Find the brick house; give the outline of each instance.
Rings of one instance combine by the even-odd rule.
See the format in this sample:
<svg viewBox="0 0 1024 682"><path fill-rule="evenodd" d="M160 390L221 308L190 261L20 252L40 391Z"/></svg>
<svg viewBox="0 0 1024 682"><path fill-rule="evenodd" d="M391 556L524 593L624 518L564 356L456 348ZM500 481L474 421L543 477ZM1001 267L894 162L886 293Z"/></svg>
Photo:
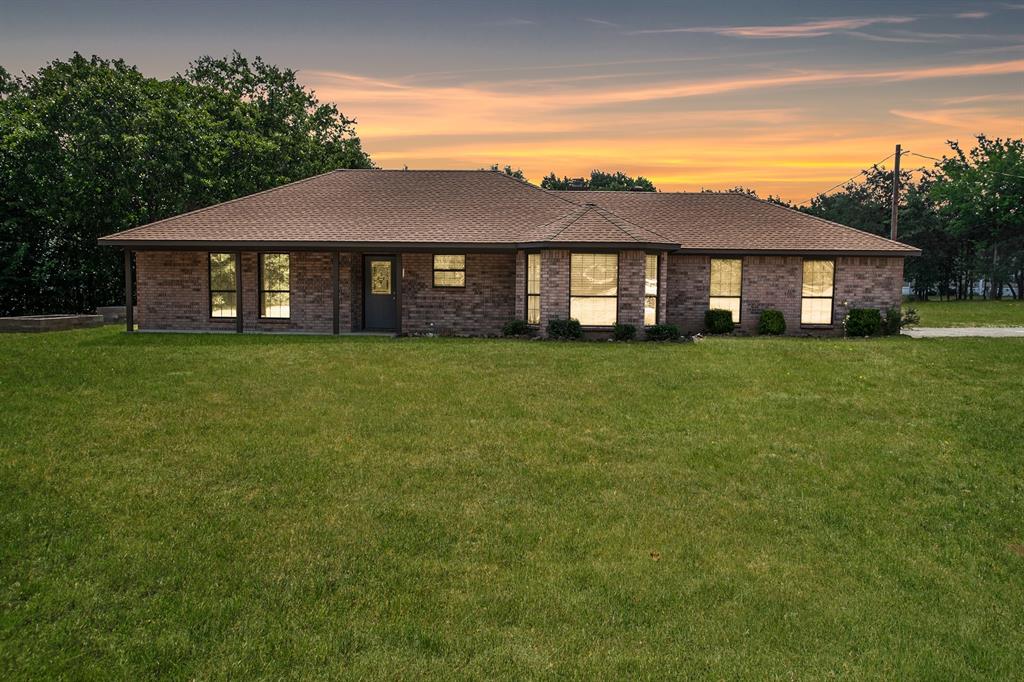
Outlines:
<svg viewBox="0 0 1024 682"><path fill-rule="evenodd" d="M99 242L125 250L126 295L138 301L128 329L247 332L344 333L371 331L495 336L509 319L525 319L542 335L549 320L573 317L597 334L617 322L641 327L656 323L676 324L685 332L700 331L708 307L730 309L741 331L754 332L761 309L783 310L789 334L837 334L850 307L890 308L900 305L904 257L920 253L913 247L746 196L726 193L558 192L545 190L494 171L419 171L339 170L104 237Z"/></svg>

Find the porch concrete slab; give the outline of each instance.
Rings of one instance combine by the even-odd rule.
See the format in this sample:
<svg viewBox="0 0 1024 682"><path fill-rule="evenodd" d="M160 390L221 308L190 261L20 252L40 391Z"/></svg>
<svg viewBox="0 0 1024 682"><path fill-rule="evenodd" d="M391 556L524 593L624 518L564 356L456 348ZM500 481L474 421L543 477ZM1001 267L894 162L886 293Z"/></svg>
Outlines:
<svg viewBox="0 0 1024 682"><path fill-rule="evenodd" d="M937 338L960 337L1024 337L1024 327L952 327L942 328L936 327L934 328L925 328L903 329L902 334L915 338Z"/></svg>

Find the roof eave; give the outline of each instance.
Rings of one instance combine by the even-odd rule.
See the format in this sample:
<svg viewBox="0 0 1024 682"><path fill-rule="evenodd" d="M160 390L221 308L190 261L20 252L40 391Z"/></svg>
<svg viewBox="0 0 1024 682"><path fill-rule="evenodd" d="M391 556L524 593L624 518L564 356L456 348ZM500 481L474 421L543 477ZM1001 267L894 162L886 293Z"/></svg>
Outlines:
<svg viewBox="0 0 1024 682"><path fill-rule="evenodd" d="M822 256L826 255L833 256L921 256L921 250L908 247L904 249L768 249L728 248L702 248L680 247L674 253L698 255L793 255L798 256L813 255Z"/></svg>

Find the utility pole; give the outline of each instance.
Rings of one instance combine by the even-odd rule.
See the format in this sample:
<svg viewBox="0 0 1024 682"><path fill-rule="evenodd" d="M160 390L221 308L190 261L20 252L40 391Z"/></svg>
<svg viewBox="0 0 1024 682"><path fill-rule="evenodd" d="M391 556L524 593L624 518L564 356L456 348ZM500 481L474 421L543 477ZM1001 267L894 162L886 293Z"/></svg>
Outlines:
<svg viewBox="0 0 1024 682"><path fill-rule="evenodd" d="M900 169L901 145L897 144L895 148L895 157L892 184L891 226L891 233L890 238L896 241L898 233L898 209L900 185Z"/></svg>

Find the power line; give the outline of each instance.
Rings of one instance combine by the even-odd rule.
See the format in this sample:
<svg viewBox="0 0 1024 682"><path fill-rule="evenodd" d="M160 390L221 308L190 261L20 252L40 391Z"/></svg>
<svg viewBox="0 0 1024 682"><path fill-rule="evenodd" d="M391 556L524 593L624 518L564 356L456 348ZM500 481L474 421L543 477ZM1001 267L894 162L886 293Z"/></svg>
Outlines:
<svg viewBox="0 0 1024 682"><path fill-rule="evenodd" d="M1024 176L986 169L982 169L978 169L993 174L1016 178L1024 179ZM942 159L918 153L908 151L904 154L909 154L934 161L940 163L941 163L946 159Z"/></svg>
<svg viewBox="0 0 1024 682"><path fill-rule="evenodd" d="M837 188L847 184L863 175L867 174L868 170L862 170L857 174L846 180L841 182L798 203L799 204L807 203L817 197L825 195L829 192ZM878 166L896 155L894 153L871 165L874 167Z"/></svg>

